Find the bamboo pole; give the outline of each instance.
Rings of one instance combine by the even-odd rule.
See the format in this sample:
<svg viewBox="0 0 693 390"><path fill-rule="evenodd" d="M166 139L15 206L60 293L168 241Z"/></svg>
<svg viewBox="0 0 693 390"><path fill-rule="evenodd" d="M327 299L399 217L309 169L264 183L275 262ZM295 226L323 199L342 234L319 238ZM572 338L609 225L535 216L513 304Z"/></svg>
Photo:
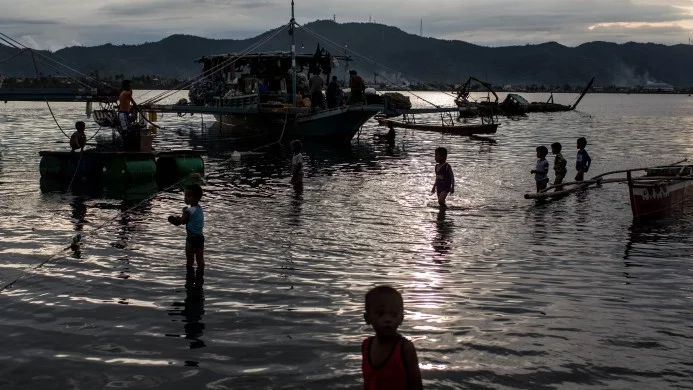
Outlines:
<svg viewBox="0 0 693 390"><path fill-rule="evenodd" d="M596 176L589 180L564 183L553 185L537 193L525 194L524 199L543 199L564 196L582 189L586 189L592 185L598 185L608 183L626 182L628 178L616 179L601 179L604 177L610 175L621 173L628 173L638 171L644 171L653 167L646 167L642 168L639 168L606 172ZM549 192L549 190L559 187L571 186L572 185L575 187L560 191ZM670 164L659 166L657 167L663 167L675 165L688 161L688 159L684 159L677 162ZM667 177L667 181L673 179L673 177Z"/></svg>

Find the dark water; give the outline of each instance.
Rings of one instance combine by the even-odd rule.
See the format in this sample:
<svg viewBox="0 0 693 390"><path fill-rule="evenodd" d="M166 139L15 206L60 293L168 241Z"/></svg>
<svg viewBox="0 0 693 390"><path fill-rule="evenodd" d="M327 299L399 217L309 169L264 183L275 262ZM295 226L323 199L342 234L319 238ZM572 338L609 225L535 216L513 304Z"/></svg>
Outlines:
<svg viewBox="0 0 693 390"><path fill-rule="evenodd" d="M281 154L231 154L253 147L232 142L238 135L210 127L211 118L189 117L164 116L156 147L203 147L209 150L204 199L207 266L202 294L186 293L182 229L167 224L166 217L184 206L179 188L148 197L135 190L109 198L40 192L38 150L68 148L44 104L7 103L0 110L0 284L18 281L0 293L2 348L0 352L0 389L190 389L361 388L360 342L372 332L362 321L363 294L374 285L388 282L404 292L406 316L401 332L416 342L426 389L551 389L555 388L646 389L693 388L693 273L691 212L643 224L633 222L625 185L614 184L543 205L522 199L533 187L534 147L562 141L570 168L574 162L576 137L586 136L594 163L590 176L616 169L671 162L693 155L693 98L680 96L588 95L577 112L533 116L517 121L504 119L493 147L453 136L399 131L394 149L373 141L373 132L383 131L370 123L347 150L308 145L304 197L296 198L289 184L289 157ZM449 211L440 213L430 195L434 147L447 146L458 183ZM83 118L83 105L57 104L52 106L64 128ZM64 249L78 230L88 232L80 254ZM109 142L111 134L105 131L90 142ZM426 94L427 100L445 101L445 94ZM567 103L573 96L558 96L557 101Z"/></svg>

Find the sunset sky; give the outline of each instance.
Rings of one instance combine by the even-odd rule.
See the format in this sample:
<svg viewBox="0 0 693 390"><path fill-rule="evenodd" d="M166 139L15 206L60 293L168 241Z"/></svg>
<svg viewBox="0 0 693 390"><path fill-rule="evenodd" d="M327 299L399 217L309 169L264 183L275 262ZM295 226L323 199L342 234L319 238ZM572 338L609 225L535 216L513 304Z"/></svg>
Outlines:
<svg viewBox="0 0 693 390"><path fill-rule="evenodd" d="M408 32L418 34L422 18L424 35L438 38L462 40L477 44L491 46L516 45L554 41L570 46L597 40L617 42L637 41L670 44L687 43L693 32L693 0L428 0L424 1L366 0L337 1L329 0L296 0L297 22L302 23L336 17L337 22L366 22L371 20L400 28ZM137 43L159 40L173 34L181 33L213 38L248 38L288 22L291 2L287 0L93 0L86 1L0 0L0 30L33 48L54 49L76 45L92 46L107 43Z"/></svg>

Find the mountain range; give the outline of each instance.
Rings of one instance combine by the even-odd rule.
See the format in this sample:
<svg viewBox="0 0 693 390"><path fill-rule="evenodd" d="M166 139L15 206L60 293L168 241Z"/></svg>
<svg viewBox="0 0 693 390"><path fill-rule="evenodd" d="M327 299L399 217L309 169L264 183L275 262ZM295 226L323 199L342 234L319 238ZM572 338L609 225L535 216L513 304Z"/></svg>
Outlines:
<svg viewBox="0 0 693 390"><path fill-rule="evenodd" d="M591 42L575 47L567 47L554 42L533 45L500 47L485 47L461 41L437 39L410 34L394 27L373 23L339 23L323 20L307 24L295 30L297 51L312 53L319 43L334 55L343 55L346 47L354 60L350 65L368 80L402 82L461 83L471 76L492 81L495 85L510 84L581 85L594 75L599 85L638 86L651 81L664 82L680 87L693 87L693 46L687 45L670 46L648 43L625 43ZM199 74L201 67L193 61L205 55L239 52L272 36L279 29L274 29L255 37L241 40L227 39L210 39L186 35L172 35L160 41L134 45L118 45L108 44L92 47L68 47L52 53L40 52L86 74L106 76L122 75L126 77L150 75L167 78L191 77ZM12 77L36 77L36 72L30 55L27 51L18 55L19 49L0 45L0 73ZM282 31L256 51L288 50L290 41L288 32ZM39 60L38 71L44 75L58 75L58 71ZM316 40L315 35L329 39L332 43ZM62 73L75 74L56 66Z"/></svg>

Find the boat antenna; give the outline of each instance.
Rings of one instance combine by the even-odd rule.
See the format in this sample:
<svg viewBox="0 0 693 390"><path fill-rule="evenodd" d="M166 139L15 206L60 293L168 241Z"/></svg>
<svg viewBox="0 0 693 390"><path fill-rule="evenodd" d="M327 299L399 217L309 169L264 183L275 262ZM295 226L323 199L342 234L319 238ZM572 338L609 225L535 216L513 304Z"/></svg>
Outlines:
<svg viewBox="0 0 693 390"><path fill-rule="evenodd" d="M291 100L295 108L296 106L297 91L296 88L296 60L295 37L295 29L296 25L294 11L294 0L292 0L291 5L291 18L290 22L291 44L291 50L292 72L292 95L293 95Z"/></svg>

